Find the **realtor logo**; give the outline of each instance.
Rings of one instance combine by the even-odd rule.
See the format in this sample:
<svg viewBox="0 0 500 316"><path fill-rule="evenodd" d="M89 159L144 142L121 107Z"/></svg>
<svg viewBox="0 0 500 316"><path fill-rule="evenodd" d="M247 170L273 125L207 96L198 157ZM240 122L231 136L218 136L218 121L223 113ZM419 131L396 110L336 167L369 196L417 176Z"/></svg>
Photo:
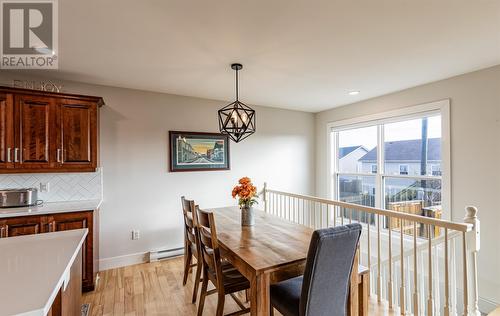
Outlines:
<svg viewBox="0 0 500 316"><path fill-rule="evenodd" d="M17 0L0 0L1 32L1 57L0 68L5 69L58 69L58 58L57 54L58 48L57 17L57 4L56 0L35 0L31 1Z"/></svg>

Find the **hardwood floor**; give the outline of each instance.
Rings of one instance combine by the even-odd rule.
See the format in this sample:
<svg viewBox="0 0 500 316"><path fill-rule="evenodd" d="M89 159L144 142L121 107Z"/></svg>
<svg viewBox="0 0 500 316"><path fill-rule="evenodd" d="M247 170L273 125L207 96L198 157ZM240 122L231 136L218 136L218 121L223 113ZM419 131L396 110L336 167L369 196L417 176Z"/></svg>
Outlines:
<svg viewBox="0 0 500 316"><path fill-rule="evenodd" d="M90 303L90 315L170 315L174 316L189 315L195 316L197 311L197 304L192 304L191 299L194 277L192 272L186 286L182 286L183 270L183 257L174 258L153 263L148 263L130 266L100 272L100 279L97 284L95 291L83 294L83 303ZM371 299L368 315L393 315L386 307L377 305L376 300ZM203 315L215 315L217 300L217 295L209 295L206 301ZM238 310L238 306L231 298L227 297L224 310L225 314Z"/></svg>

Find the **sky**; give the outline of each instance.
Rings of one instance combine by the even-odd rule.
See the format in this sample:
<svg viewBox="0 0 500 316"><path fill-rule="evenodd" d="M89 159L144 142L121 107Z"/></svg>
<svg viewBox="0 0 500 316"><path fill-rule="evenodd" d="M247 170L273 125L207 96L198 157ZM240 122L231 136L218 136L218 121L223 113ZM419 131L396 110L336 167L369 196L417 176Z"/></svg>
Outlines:
<svg viewBox="0 0 500 316"><path fill-rule="evenodd" d="M370 127L358 128L339 132L339 147L344 147L362 145L369 150L373 149L377 144L377 126L372 126ZM421 119L414 119L395 123L385 124L384 130L385 142L392 141L420 139L421 137ZM428 138L441 138L441 115L428 117Z"/></svg>
<svg viewBox="0 0 500 316"><path fill-rule="evenodd" d="M186 138L187 142L192 146L195 151L201 154L206 154L208 149L213 149L216 142L215 140L207 139L200 139Z"/></svg>

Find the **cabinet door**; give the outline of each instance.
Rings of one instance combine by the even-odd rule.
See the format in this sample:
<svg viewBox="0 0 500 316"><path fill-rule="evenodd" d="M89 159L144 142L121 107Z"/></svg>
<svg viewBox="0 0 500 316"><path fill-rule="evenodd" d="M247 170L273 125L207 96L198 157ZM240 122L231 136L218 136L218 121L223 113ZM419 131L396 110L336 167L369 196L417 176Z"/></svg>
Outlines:
<svg viewBox="0 0 500 316"><path fill-rule="evenodd" d="M36 216L26 216L24 217L11 218L4 221L3 237L12 237L16 236L29 235L41 233L41 226L40 217Z"/></svg>
<svg viewBox="0 0 500 316"><path fill-rule="evenodd" d="M4 222L0 222L0 238L4 238L7 237L7 226Z"/></svg>
<svg viewBox="0 0 500 316"><path fill-rule="evenodd" d="M60 133L61 137L57 151L59 160L63 168L76 169L95 169L97 166L97 124L97 104L84 101L63 99L59 101L57 122L60 127Z"/></svg>
<svg viewBox="0 0 500 316"><path fill-rule="evenodd" d="M15 117L16 125L16 148L14 154L16 164L16 168L46 168L55 167L55 144L56 132L54 128L55 118L55 103L53 99L43 97L22 95L16 97Z"/></svg>
<svg viewBox="0 0 500 316"><path fill-rule="evenodd" d="M14 146L14 117L13 94L8 94L0 93L0 169L7 169L14 168L13 156Z"/></svg>
<svg viewBox="0 0 500 316"><path fill-rule="evenodd" d="M47 222L50 223L52 222L56 225L52 228L54 232L55 231L61 231L72 230L77 229L88 228L89 224L89 217L87 212L77 212L73 213L66 213L54 215L49 217L53 220Z"/></svg>
<svg viewBox="0 0 500 316"><path fill-rule="evenodd" d="M83 281L84 285L89 284L93 284L93 244L93 237L92 212L75 212L73 213L69 213L57 214L50 216L47 222L50 227L48 228L54 231L61 231L88 228L89 231L85 241L82 246L82 262L83 260L82 269Z"/></svg>

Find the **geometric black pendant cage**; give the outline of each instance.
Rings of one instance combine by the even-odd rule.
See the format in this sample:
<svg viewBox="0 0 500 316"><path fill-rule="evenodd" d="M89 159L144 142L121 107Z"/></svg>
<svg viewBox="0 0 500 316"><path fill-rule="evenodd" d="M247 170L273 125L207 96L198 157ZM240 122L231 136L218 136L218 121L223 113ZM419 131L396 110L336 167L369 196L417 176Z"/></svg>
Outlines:
<svg viewBox="0 0 500 316"><path fill-rule="evenodd" d="M251 109L250 107L239 101L238 84L238 71L242 69L242 64L232 64L231 68L236 71L236 100L218 111L219 127L220 132L228 135L231 139L237 143L256 132L255 117L255 110Z"/></svg>

